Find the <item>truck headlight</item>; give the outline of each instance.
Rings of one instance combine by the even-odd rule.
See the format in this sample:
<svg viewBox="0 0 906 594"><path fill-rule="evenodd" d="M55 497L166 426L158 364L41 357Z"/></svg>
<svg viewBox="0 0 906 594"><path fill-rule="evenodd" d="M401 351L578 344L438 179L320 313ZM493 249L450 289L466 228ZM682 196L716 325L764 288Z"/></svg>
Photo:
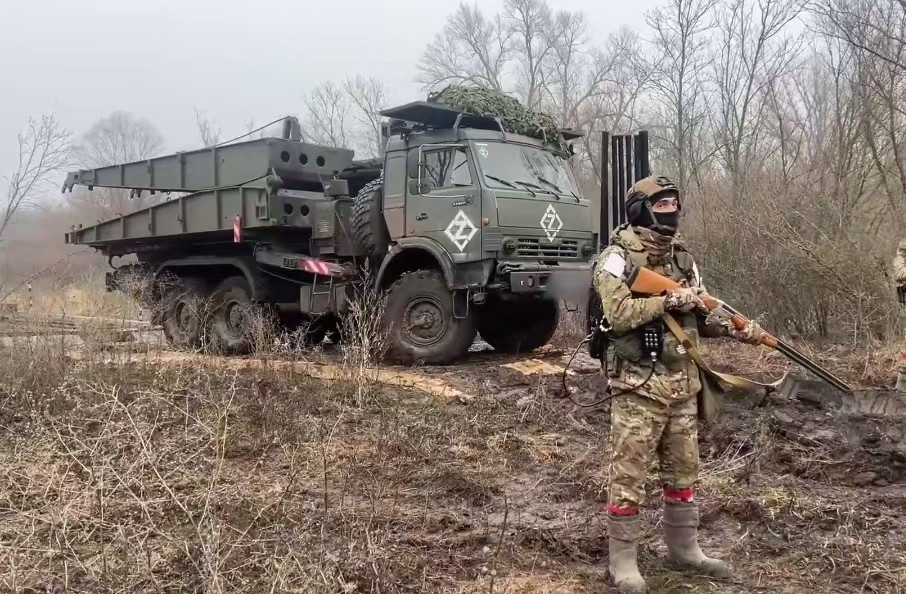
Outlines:
<svg viewBox="0 0 906 594"><path fill-rule="evenodd" d="M503 241L502 245L502 249L505 254L511 254L515 252L517 248L517 242L514 238L508 237Z"/></svg>
<svg viewBox="0 0 906 594"><path fill-rule="evenodd" d="M594 254L594 249L593 245L589 242L583 242L581 246L581 253L583 257L587 257Z"/></svg>

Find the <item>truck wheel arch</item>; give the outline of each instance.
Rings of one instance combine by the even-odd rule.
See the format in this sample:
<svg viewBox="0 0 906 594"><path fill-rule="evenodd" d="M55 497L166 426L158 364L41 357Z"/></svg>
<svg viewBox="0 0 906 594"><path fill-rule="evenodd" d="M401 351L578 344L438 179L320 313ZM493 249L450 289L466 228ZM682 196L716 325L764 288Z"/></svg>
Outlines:
<svg viewBox="0 0 906 594"><path fill-rule="evenodd" d="M450 255L441 245L434 241L426 238L407 238L398 241L392 245L383 259L377 273L376 286L382 289L387 288L405 272L424 269L435 269L441 272L447 285L452 291L455 287L454 265Z"/></svg>
<svg viewBox="0 0 906 594"><path fill-rule="evenodd" d="M156 267L155 278L160 278L165 274L170 273L180 276L187 275L205 277L223 278L237 274L244 276L252 290L252 299L256 301L266 301L268 297L268 290L266 285L255 271L253 265L245 259L234 257L198 256L193 257L169 260L159 263Z"/></svg>

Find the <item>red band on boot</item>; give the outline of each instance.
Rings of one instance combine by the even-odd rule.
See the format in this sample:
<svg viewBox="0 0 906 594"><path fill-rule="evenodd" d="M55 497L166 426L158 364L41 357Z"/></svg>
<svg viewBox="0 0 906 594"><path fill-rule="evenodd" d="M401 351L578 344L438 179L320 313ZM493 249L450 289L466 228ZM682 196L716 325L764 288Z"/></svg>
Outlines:
<svg viewBox="0 0 906 594"><path fill-rule="evenodd" d="M678 489L668 486L664 486L663 491L665 501L673 503L676 502L692 502L694 498L694 488L690 487L688 488Z"/></svg>
<svg viewBox="0 0 906 594"><path fill-rule="evenodd" d="M607 510L611 515L618 516L624 516L637 515L639 512L638 508L630 506L625 507L619 506L612 504L608 504Z"/></svg>

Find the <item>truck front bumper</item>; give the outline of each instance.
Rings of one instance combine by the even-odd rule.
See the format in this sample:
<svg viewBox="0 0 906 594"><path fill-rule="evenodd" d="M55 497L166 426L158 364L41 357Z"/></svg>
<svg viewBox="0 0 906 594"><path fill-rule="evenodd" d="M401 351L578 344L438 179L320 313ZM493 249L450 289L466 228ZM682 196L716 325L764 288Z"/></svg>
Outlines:
<svg viewBox="0 0 906 594"><path fill-rule="evenodd" d="M499 261L496 267L496 278L508 281L511 293L543 293L559 299L575 302L586 300L592 281L592 263L581 262L561 263L550 265L537 262L511 261Z"/></svg>

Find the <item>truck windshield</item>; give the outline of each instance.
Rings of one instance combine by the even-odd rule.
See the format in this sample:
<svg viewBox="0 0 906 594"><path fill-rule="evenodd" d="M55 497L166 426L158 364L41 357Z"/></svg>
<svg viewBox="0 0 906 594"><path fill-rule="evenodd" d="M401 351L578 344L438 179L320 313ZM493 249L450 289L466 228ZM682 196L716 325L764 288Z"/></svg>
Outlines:
<svg viewBox="0 0 906 594"><path fill-rule="evenodd" d="M551 152L536 147L498 142L476 142L474 154L477 164L482 176L489 187L526 189L534 193L552 193L579 198L579 192L568 163L565 159Z"/></svg>

